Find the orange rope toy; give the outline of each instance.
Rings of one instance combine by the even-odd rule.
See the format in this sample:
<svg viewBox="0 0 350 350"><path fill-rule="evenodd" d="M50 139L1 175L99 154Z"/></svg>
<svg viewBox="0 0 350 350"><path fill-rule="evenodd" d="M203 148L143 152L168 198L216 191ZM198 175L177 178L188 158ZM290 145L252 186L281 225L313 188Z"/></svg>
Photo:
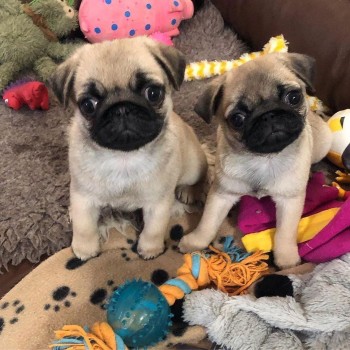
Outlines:
<svg viewBox="0 0 350 350"><path fill-rule="evenodd" d="M240 248L233 246L233 239L227 237L223 252L211 246L209 248L210 252L197 252L184 255L184 264L177 271L178 277L164 283L159 289L168 301L169 305L173 305L177 299L181 299L192 291L202 288L207 287L212 283L220 290L231 295L245 294L248 288L252 284L264 274L268 273L268 264L263 260L268 260L268 255L259 251L251 255L245 253Z"/></svg>
<svg viewBox="0 0 350 350"><path fill-rule="evenodd" d="M89 331L85 330L83 327L75 325L66 325L61 330L55 331L56 339L60 340L60 343L55 343L48 346L53 349L86 350L128 350L121 338L117 335L109 324L105 322L100 323L96 322Z"/></svg>

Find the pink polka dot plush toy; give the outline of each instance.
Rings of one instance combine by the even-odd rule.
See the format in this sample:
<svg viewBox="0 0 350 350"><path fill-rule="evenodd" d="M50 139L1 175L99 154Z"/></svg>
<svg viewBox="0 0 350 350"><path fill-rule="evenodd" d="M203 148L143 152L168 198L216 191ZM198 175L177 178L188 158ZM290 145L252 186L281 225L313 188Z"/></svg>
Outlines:
<svg viewBox="0 0 350 350"><path fill-rule="evenodd" d="M157 40L169 45L172 45L171 37L179 35L179 31L178 27L182 20L189 19L193 16L194 8L192 0L83 0L79 10L79 19L80 27L87 40L93 43L120 38L124 38L145 35L153 36Z"/></svg>

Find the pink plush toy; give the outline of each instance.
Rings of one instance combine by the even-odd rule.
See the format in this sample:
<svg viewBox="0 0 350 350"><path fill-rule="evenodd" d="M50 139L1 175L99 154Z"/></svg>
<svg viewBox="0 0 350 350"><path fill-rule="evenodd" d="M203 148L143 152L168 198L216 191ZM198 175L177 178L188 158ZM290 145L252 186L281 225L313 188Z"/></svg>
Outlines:
<svg viewBox="0 0 350 350"><path fill-rule="evenodd" d="M155 39L171 45L171 37L179 35L179 31L178 27L182 20L192 18L194 11L194 7L191 0L83 0L79 10L79 19L80 27L87 40L93 43L120 38L124 38L145 35L154 35Z"/></svg>

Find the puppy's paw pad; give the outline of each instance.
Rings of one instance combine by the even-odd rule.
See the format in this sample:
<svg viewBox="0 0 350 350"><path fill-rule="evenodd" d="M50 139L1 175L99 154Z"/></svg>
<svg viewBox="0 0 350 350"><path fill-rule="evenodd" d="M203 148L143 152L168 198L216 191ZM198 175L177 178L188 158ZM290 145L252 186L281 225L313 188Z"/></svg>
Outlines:
<svg viewBox="0 0 350 350"><path fill-rule="evenodd" d="M208 245L208 244L199 238L197 234L193 233L184 236L180 241L179 246L178 245L179 249L182 253L189 253L191 252L205 249Z"/></svg>
<svg viewBox="0 0 350 350"><path fill-rule="evenodd" d="M156 245L143 240L142 241L142 237L140 237L140 240L137 247L137 251L138 253L143 259L147 260L156 258L164 252L164 244L158 244Z"/></svg>
<svg viewBox="0 0 350 350"><path fill-rule="evenodd" d="M175 194L176 194L176 198L181 202L188 205L204 203L205 201L205 194L204 194L202 186L196 185L192 185L194 186L177 186Z"/></svg>
<svg viewBox="0 0 350 350"><path fill-rule="evenodd" d="M191 187L192 186L177 186L175 194L176 194L176 198L181 202L185 204L192 204L194 201L193 191Z"/></svg>
<svg viewBox="0 0 350 350"><path fill-rule="evenodd" d="M296 266L300 264L301 262L301 260L299 254L293 254L293 255L289 253L290 254L285 254L281 256L274 254L274 261L275 265L279 267L281 270L291 268Z"/></svg>
<svg viewBox="0 0 350 350"><path fill-rule="evenodd" d="M97 242L79 243L75 242L73 238L72 246L72 249L77 258L82 259L80 260L85 261L98 255L100 251L100 244L98 239Z"/></svg>
<svg viewBox="0 0 350 350"><path fill-rule="evenodd" d="M164 251L164 247L160 248L160 249L158 248L145 250L141 249L138 248L138 253L144 260L148 260L153 259L157 257L163 253Z"/></svg>

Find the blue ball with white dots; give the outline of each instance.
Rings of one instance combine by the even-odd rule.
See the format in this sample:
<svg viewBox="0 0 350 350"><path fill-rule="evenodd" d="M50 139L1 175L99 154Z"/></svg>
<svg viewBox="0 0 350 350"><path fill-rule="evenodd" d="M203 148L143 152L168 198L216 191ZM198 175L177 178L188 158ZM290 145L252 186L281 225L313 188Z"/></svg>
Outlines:
<svg viewBox="0 0 350 350"><path fill-rule="evenodd" d="M128 347L139 349L153 345L165 338L172 323L171 320L172 316L168 302L156 286L152 283L139 280L133 280L122 285L112 294L107 307L107 319L114 332L120 336Z"/></svg>

